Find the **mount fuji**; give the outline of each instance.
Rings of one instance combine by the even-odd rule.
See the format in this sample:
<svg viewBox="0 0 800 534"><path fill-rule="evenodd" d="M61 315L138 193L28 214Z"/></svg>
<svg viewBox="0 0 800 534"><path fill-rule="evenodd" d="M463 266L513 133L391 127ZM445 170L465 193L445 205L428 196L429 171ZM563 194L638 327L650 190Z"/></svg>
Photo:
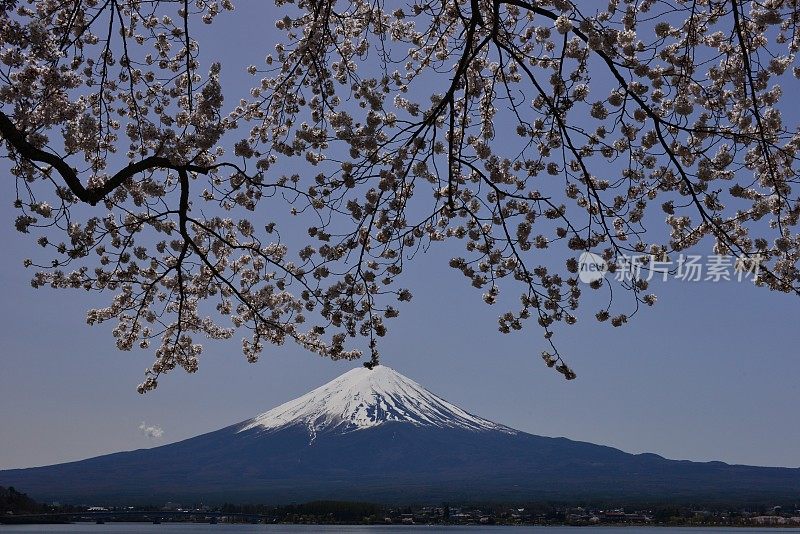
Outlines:
<svg viewBox="0 0 800 534"><path fill-rule="evenodd" d="M40 500L79 503L126 504L175 502L233 502L286 503L325 499L391 502L585 500L626 503L641 502L731 503L794 502L800 499L800 469L759 467L669 460L653 454L629 454L616 449L567 439L536 436L470 414L386 366L354 369L313 391L248 420L210 433L164 446L102 456L81 461L43 467L0 471L0 486L13 486Z"/></svg>

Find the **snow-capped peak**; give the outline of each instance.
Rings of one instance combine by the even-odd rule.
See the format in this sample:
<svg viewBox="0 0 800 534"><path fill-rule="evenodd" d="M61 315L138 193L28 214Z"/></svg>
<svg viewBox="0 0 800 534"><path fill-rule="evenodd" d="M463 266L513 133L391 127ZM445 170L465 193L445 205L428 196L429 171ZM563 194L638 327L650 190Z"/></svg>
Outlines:
<svg viewBox="0 0 800 534"><path fill-rule="evenodd" d="M512 429L470 414L430 392L419 384L388 367L380 365L371 370L363 367L354 369L296 399L283 404L244 423L240 431L252 429L273 430L296 425L307 427L312 438L321 431L347 432L365 429L391 422L409 423L418 426L467 429L475 431L496 430L508 433L517 433Z"/></svg>

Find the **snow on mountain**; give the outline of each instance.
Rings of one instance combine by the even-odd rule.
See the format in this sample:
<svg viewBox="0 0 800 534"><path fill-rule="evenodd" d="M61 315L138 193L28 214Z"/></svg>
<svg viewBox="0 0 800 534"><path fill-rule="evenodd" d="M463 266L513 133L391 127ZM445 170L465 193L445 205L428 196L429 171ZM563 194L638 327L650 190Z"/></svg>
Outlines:
<svg viewBox="0 0 800 534"><path fill-rule="evenodd" d="M296 399L283 404L244 423L240 430L260 429L271 431L295 425L307 427L313 441L317 433L333 431L343 433L365 429L391 422L409 423L417 426L465 429L475 431L493 430L516 435L516 430L473 415L435 395L414 381L386 366L380 365L371 370L364 367L354 369Z"/></svg>

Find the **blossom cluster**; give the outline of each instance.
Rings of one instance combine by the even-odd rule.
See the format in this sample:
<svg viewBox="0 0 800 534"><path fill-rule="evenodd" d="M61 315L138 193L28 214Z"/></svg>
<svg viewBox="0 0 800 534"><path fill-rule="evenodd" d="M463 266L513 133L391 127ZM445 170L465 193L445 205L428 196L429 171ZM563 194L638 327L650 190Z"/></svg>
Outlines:
<svg viewBox="0 0 800 534"><path fill-rule="evenodd" d="M107 306L88 311L88 323L115 322L113 333L120 350L152 349L156 358L139 390L152 390L162 374L178 367L194 373L202 351L201 338L228 339L243 331L242 352L252 362L269 346L292 341L324 357L352 359L368 352L371 366L379 361L378 341L413 293L401 283L405 264L434 246L446 246L452 268L491 305L501 306L499 331L514 332L531 320L543 331L547 365L574 379L553 340L558 326L576 324L583 295L576 255L593 249L620 274L630 271L613 259L645 255L660 259L708 245L716 256L745 261L758 256L758 283L774 290L800 294L800 201L795 191L800 131L782 112L797 82L800 6L786 1L612 0L600 7L569 0L384 3L365 0L276 1L278 36L265 44L263 64L229 66L254 78L247 94L233 94L214 55L195 40L195 26L236 14L232 0L69 2L55 0L0 1L0 129L17 187L15 227L41 245L45 257L25 262L36 269L32 285L97 291L113 294ZM656 302L646 291L648 279L622 276L616 281L632 300L617 299L595 317L616 327L628 322L628 308Z"/></svg>

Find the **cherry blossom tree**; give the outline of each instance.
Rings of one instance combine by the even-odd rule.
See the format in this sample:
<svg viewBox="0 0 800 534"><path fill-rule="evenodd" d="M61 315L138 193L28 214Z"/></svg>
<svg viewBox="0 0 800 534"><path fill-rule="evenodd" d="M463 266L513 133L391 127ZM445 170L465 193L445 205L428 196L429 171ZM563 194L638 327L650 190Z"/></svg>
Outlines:
<svg viewBox="0 0 800 534"><path fill-rule="evenodd" d="M294 0L276 0L278 37L264 44L264 64L223 66L250 72L254 83L248 94L228 94L212 51L201 55L196 28L236 14L233 0L0 0L0 136L15 183L16 229L36 239L46 259L25 261L36 270L32 285L99 291L112 295L107 307L88 311L89 324L112 321L119 350L154 346L155 360L139 390L153 390L160 375L179 366L191 373L197 369L201 338L228 339L244 331L244 357L254 362L266 345L293 341L323 357L353 359L368 351L370 367L378 363L378 340L411 291L402 287L403 264L434 245L463 250L449 262L491 304L501 305L500 332L515 331L532 318L545 337L544 361L569 379L575 376L555 347L554 328L577 322L583 291L607 292L607 305L586 315L619 327L642 305L654 304L646 279L578 281L578 255L592 250L614 271L630 252L661 259L698 246L736 258L738 268L754 270L757 285L784 292L799 293L797 159L800 136L784 101L796 89L799 10L797 0L612 0L608 3L561 0ZM280 238L287 214L305 222L308 237L294 241ZM614 287L632 299L612 298Z"/></svg>

